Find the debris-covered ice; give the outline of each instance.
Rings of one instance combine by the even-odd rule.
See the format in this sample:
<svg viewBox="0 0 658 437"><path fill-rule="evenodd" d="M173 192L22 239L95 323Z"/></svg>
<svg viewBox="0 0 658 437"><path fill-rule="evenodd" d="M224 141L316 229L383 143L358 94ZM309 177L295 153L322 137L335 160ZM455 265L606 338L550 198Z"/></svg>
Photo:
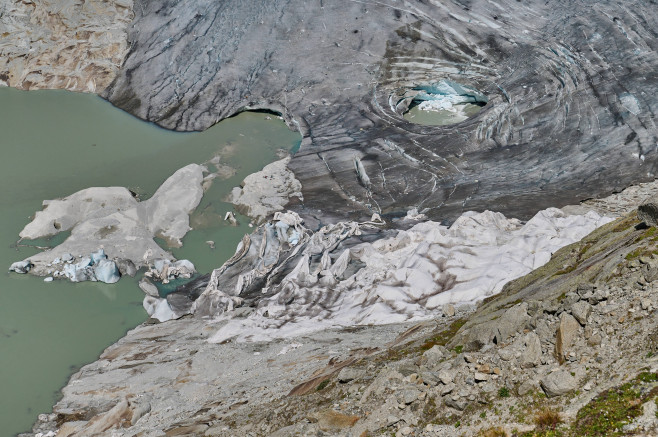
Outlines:
<svg viewBox="0 0 658 437"><path fill-rule="evenodd" d="M435 317L444 305L477 301L500 292L504 284L545 264L559 248L579 240L598 227L612 220L593 212L583 215L567 215L559 209L551 208L540 212L525 224L490 211L465 213L449 227L430 221L420 223L406 231L400 231L396 236L343 248L340 242L360 233L363 224L341 224L327 226L309 237L305 236L296 249L296 257L288 256L278 263L292 262L289 273L268 290L269 296L258 301L257 310L246 319L232 318L209 341L218 342L234 337L241 341L255 341L290 336L335 326L391 323ZM237 292L220 291L223 269L205 294L223 295L226 301L237 302L244 289L243 282ZM216 317L231 318L231 311L221 310L217 298L212 302ZM211 299L196 301L196 312Z"/></svg>

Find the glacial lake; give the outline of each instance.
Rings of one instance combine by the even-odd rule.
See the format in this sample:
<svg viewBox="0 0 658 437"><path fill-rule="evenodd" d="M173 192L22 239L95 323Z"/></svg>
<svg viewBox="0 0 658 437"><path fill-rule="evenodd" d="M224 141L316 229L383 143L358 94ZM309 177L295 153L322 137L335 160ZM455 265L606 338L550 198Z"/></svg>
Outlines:
<svg viewBox="0 0 658 437"><path fill-rule="evenodd" d="M0 240L0 267L6 273L0 274L0 437L11 436L30 429L38 414L50 412L69 376L83 365L96 359L104 349L147 318L142 305L143 294L136 284L141 272L134 279L125 277L117 284L54 282L46 283L40 278L6 272L12 262L26 258L38 250L31 247L17 247L18 234L45 199L60 198L91 186L125 186L140 194L142 199L148 198L167 177L186 164L203 163L219 154L221 163L235 169L235 174L222 180L216 179L192 218L197 228L185 237L183 248L172 252L190 259L203 274L219 266L234 253L237 244L244 234L250 232L248 218L237 215L239 226L233 227L220 220L233 207L223 201L228 192L248 175L277 159L277 149L291 150L299 145L301 138L276 117L262 113L244 113L224 121L203 133L175 133L136 119L95 96L59 91L21 91L0 87L0 179ZM58 238L39 242L40 246L57 244ZM216 242L214 251L206 243L207 239Z"/></svg>

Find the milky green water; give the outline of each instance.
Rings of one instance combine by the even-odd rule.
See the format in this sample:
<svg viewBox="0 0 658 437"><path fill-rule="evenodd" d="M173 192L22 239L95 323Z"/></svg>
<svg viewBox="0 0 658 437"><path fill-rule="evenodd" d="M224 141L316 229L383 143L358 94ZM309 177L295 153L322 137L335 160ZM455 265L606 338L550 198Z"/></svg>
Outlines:
<svg viewBox="0 0 658 437"><path fill-rule="evenodd" d="M208 272L233 254L237 243L250 229L246 218L238 217L241 227L229 227L218 218L232 208L222 200L232 187L239 185L244 177L276 159L276 150L281 148L289 150L299 145L300 137L275 117L254 113L245 113L224 121L202 133L177 133L166 131L132 117L94 96L58 91L21 91L0 87L0 437L11 436L29 429L39 413L49 412L71 373L87 362L95 360L102 350L148 317L141 305L143 294L136 285L137 279L125 278L113 285L95 283L43 282L40 278L4 272L12 262L29 257L36 249L14 247L20 231L34 212L40 209L42 200L62 197L89 186L128 186L146 198L174 171L190 162L202 163L219 153L222 162L236 168L236 175L212 185L194 218L198 228L184 239L184 247L175 251L176 255L191 259L201 273ZM216 241L215 251L206 244L207 239Z"/></svg>
<svg viewBox="0 0 658 437"><path fill-rule="evenodd" d="M462 107L459 112L444 110L421 110L417 105L408 110L403 116L406 120L417 124L433 126L441 126L459 123L471 117L479 112L482 108L482 106L470 103L461 105Z"/></svg>

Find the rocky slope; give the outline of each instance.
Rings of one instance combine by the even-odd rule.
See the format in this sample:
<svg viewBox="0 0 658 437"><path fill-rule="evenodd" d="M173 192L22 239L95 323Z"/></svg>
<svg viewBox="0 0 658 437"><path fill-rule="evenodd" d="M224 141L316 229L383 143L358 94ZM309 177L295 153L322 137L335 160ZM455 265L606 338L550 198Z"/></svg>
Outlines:
<svg viewBox="0 0 658 437"><path fill-rule="evenodd" d="M185 318L163 324L141 325L72 377L53 413L42 415L33 432L60 436L113 435L137 436L324 435L359 436L387 434L425 436L520 435L524 436L652 435L658 432L655 410L658 388L658 292L658 234L632 212L598 229L580 241L557 251L548 264L505 286L502 292L477 306L446 306L434 319L417 324L362 326L336 331L326 330L290 338L263 342L237 342L232 339L216 345L207 340L226 323ZM657 183L634 188L630 196L655 195ZM631 204L616 202L614 197L600 208L625 210ZM242 319L252 310L239 308L233 316Z"/></svg>
<svg viewBox="0 0 658 437"><path fill-rule="evenodd" d="M288 165L302 184L304 203L295 209L304 217L319 215L324 220L349 217L364 220L374 212L396 214L415 207L431 218L451 222L464 211L491 209L526 220L539 210L609 194L635 182L651 180L656 173L658 62L658 10L654 1L496 1L312 1L297 0L221 1L137 1L129 38L131 48L119 75L103 95L116 105L140 117L176 130L201 130L234 113L248 108L266 108L281 112L285 119L305 136L302 148ZM451 126L419 126L401 118L417 96L442 87L431 86L445 80L471 87L470 96L487 106L471 119Z"/></svg>
<svg viewBox="0 0 658 437"><path fill-rule="evenodd" d="M37 0L8 0L0 3L0 85L9 86L21 89L65 89L75 91L101 93L116 77L128 51L127 29L133 17L133 0Z"/></svg>

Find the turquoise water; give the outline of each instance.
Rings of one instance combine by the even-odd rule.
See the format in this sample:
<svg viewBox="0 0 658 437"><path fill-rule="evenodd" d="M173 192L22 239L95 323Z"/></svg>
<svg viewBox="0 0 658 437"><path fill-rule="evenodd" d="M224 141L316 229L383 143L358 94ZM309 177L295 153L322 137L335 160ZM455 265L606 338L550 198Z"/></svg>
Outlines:
<svg viewBox="0 0 658 437"><path fill-rule="evenodd" d="M250 229L246 218L239 216L240 227L231 227L218 219L232 207L222 200L244 177L276 159L276 149L290 150L299 144L301 138L275 117L257 113L245 113L224 121L203 133L174 133L141 121L115 108L98 97L61 91L21 91L0 87L0 219L0 269L5 269L14 261L24 259L37 249L14 246L20 231L44 200L62 197L89 186L126 186L148 198L164 180L180 167L193 162L202 163L219 154L221 162L235 169L235 174L222 181L216 180L193 219L198 229L185 236L183 247L174 251L176 255L191 259L202 273L208 272L232 255L241 236ZM136 285L137 279L124 278L117 284L44 282L39 278L0 272L0 437L29 430L37 414L50 411L69 375L85 363L95 360L102 350L147 318L141 303L143 295ZM211 250L205 240L215 240L216 248Z"/></svg>

